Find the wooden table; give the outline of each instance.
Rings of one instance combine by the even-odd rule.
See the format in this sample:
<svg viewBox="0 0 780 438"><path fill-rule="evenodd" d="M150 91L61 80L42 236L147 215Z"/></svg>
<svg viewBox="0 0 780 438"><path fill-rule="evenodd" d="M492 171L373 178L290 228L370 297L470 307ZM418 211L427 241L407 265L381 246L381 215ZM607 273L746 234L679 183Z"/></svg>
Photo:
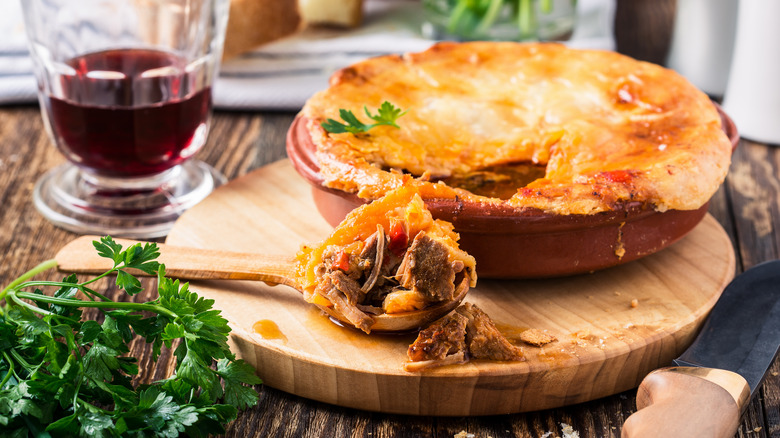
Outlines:
<svg viewBox="0 0 780 438"><path fill-rule="evenodd" d="M429 418L388 415L341 408L303 399L259 385L260 401L256 407L242 413L229 428L227 437L452 437L463 430L477 438L522 437L561 436L561 423L569 424L582 437L619 437L624 420L635 410L634 390L579 405L532 413L475 418ZM4 285L34 265L49 258L76 235L51 225L34 208L31 197L35 181L44 173L65 159L50 143L36 105L0 108L0 224L0 283ZM739 271L780 256L780 149L744 140L735 153L729 177L712 200L710 211L726 230L734 243ZM207 146L197 155L232 179L259 167L285 157L285 134L295 114L274 112L216 112ZM737 435L741 437L780 437L780 362L776 362L746 413ZM133 344L131 354L140 358L143 382L166 377L173 367L173 357L165 352L156 364L150 361L150 348L142 342ZM133 298L138 301L151 300L155 291L152 280L143 280L148 290ZM110 298L118 293L109 281L100 286ZM61 276L53 271L51 279Z"/></svg>

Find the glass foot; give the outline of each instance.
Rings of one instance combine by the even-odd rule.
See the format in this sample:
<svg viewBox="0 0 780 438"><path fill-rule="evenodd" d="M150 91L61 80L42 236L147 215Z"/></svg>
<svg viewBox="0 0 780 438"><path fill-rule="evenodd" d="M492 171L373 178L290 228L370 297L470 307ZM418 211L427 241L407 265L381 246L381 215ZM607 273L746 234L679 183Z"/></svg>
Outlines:
<svg viewBox="0 0 780 438"><path fill-rule="evenodd" d="M197 160L190 160L159 175L145 178L125 179L104 178L85 173L69 163L51 170L38 181L33 192L34 205L49 220L59 227L81 234L94 234L141 239L157 238L167 235L174 223L185 211L205 198L217 187L226 181L223 175L207 164Z"/></svg>

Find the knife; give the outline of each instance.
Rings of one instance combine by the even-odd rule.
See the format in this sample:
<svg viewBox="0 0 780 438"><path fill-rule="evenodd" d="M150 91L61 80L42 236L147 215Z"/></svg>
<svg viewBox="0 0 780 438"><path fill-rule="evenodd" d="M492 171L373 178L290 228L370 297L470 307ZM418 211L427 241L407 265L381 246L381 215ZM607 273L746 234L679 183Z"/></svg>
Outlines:
<svg viewBox="0 0 780 438"><path fill-rule="evenodd" d="M692 345L669 367L653 371L642 381L638 389L636 401L638 411L628 418L622 428L622 438L675 437L693 437L732 438L737 431L742 413L760 385L780 346L780 259L757 265L736 277L724 290Z"/></svg>

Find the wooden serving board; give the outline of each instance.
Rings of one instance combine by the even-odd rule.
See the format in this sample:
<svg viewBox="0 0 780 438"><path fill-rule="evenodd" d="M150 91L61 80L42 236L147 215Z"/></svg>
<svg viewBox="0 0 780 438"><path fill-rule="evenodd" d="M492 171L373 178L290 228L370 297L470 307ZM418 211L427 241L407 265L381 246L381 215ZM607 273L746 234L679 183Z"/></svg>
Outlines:
<svg viewBox="0 0 780 438"><path fill-rule="evenodd" d="M631 263L590 274L550 280L481 280L465 299L484 309L512 341L526 328L544 329L559 339L543 347L523 346L527 360L522 362L479 361L413 373L403 371L407 348L416 335L371 335L335 325L291 288L252 282L197 282L191 288L214 300L233 326L232 345L236 354L252 364L267 385L300 396L347 407L391 413L458 416L500 414L545 409L592 400L636 387L649 371L666 365L689 345L705 317L735 273L733 248L725 231L710 215L681 241L656 254ZM315 210L308 185L285 160L263 167L216 190L214 194L183 215L169 235L166 243L218 249L293 255L303 243L314 243L326 237L332 229Z"/></svg>

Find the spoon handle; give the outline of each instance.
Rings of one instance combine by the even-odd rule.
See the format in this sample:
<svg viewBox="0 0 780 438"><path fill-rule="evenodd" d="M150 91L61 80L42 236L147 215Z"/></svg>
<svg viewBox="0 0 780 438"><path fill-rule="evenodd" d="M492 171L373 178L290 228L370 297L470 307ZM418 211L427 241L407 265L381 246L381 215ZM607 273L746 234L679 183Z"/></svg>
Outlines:
<svg viewBox="0 0 780 438"><path fill-rule="evenodd" d="M160 254L157 260L165 265L166 275L171 277L192 280L257 280L272 284L283 284L300 289L294 278L295 264L291 258L279 255L266 255L173 246L158 243ZM109 259L99 256L92 243L99 236L82 236L65 245L55 256L59 271L88 274L100 274L112 268L113 262ZM136 243L146 243L125 239L114 239L125 248ZM134 270L133 275L149 275Z"/></svg>

